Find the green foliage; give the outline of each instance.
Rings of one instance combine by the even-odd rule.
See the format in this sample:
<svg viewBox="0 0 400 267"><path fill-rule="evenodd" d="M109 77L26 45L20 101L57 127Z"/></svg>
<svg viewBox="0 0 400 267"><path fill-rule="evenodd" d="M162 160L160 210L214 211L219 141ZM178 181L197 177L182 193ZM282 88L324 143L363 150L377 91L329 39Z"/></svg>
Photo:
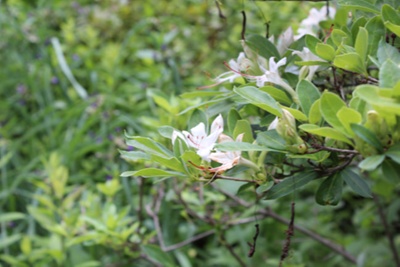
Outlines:
<svg viewBox="0 0 400 267"><path fill-rule="evenodd" d="M281 246L284 240L292 242L283 266L389 266L394 253L387 244L388 240L398 246L399 203L397 199L400 176L400 52L400 15L395 0L341 0L331 2L329 13L323 8L326 3L251 1L247 3L219 1L78 1L31 1L9 0L0 4L2 63L0 94L0 266L11 266L279 266L285 253ZM290 238L290 218L295 219L295 237ZM242 27L241 9L247 13L246 32ZM210 73L212 81L203 72Z"/></svg>

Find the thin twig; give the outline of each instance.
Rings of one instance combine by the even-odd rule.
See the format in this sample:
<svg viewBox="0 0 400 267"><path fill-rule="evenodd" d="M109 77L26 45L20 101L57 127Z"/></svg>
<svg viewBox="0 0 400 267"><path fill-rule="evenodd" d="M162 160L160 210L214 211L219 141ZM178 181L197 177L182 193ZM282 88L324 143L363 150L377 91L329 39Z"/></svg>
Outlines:
<svg viewBox="0 0 400 267"><path fill-rule="evenodd" d="M385 233L389 242L390 248L392 252L393 258L395 262L397 267L400 267L400 260L396 247L394 239L394 235L392 233L390 229L390 227L387 221L384 213L383 208L380 203L378 198L374 193L373 195L373 199L376 204L380 218L384 228Z"/></svg>
<svg viewBox="0 0 400 267"><path fill-rule="evenodd" d="M279 265L281 267L283 263L283 261L287 258L289 251L291 242L291 238L294 234L294 227L295 209L295 204L296 203L292 202L291 207L291 218L289 222L287 231L286 232L286 238L285 243L282 249L282 252Z"/></svg>
<svg viewBox="0 0 400 267"><path fill-rule="evenodd" d="M221 9L220 4L218 0L215 0L215 3L217 7L219 16L221 19L226 19L226 18L223 14Z"/></svg>
<svg viewBox="0 0 400 267"><path fill-rule="evenodd" d="M294 224L293 226L297 231L301 232L306 235L326 246L337 253L343 256L344 258L353 263L356 264L357 261L355 257L345 250L342 246L338 245L314 232L307 229L301 226ZM267 209L262 209L258 211L258 213L274 219L285 224L289 224L291 222L275 213L271 209L265 208ZM251 207L252 203L247 202L242 199L223 190L213 184L212 186L218 190L218 191L234 200L239 204L245 207Z"/></svg>
<svg viewBox="0 0 400 267"><path fill-rule="evenodd" d="M314 144L311 146L317 150L312 151L308 151L307 154L313 154L324 150L325 151L336 152L340 153L353 154L359 154L359 152L355 150L342 149L330 147L326 147L318 144Z"/></svg>
<svg viewBox="0 0 400 267"><path fill-rule="evenodd" d="M242 26L241 36L242 40L245 40L246 23L246 15L245 11L242 10L241 12L243 17Z"/></svg>
<svg viewBox="0 0 400 267"><path fill-rule="evenodd" d="M226 247L233 257L237 260L240 265L240 266L244 267L248 266L243 261L239 255L235 252L233 248L227 241L223 232L221 232L219 236L222 244Z"/></svg>
<svg viewBox="0 0 400 267"><path fill-rule="evenodd" d="M253 237L253 243L249 243L248 241L248 244L250 248L250 249L248 253L248 257L252 257L254 254L256 250L256 243L259 233L259 224L255 224L256 230L256 232L254 236Z"/></svg>

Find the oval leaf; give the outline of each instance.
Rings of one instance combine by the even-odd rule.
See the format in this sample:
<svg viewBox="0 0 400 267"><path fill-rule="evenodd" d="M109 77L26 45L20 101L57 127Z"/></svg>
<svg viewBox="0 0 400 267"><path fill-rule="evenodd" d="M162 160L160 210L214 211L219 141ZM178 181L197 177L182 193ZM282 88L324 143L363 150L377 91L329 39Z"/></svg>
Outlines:
<svg viewBox="0 0 400 267"><path fill-rule="evenodd" d="M351 170L347 168L348 169L345 169L340 173L342 177L346 184L350 186L350 187L353 191L361 196L369 198L372 198L372 195L371 190L368 184L357 174Z"/></svg>
<svg viewBox="0 0 400 267"><path fill-rule="evenodd" d="M341 175L337 173L337 174L332 175L330 176L322 182L316 193L316 202L321 205L337 205L341 199L343 183L343 180Z"/></svg>

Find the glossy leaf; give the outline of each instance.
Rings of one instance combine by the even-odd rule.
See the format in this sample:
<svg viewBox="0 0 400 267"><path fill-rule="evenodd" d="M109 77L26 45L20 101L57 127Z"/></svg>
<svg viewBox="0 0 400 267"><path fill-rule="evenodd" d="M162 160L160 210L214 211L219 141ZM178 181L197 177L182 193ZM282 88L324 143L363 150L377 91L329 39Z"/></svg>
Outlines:
<svg viewBox="0 0 400 267"><path fill-rule="evenodd" d="M286 178L277 184L272 187L269 191L268 190L264 199L268 200L280 198L293 192L304 186L319 176L318 175L317 173L313 171L305 171Z"/></svg>
<svg viewBox="0 0 400 267"><path fill-rule="evenodd" d="M357 124L351 124L351 128L355 134L359 137L364 141L370 145L374 147L379 151L382 152L383 150L382 144L375 134L368 129L361 125Z"/></svg>
<svg viewBox="0 0 400 267"><path fill-rule="evenodd" d="M361 114L357 111L351 108L346 107L342 107L338 112L337 114L337 118L339 119L341 123L344 127L346 132L348 135L353 137L355 135L354 134L350 126L353 123L357 123L355 124L361 123L362 119L362 118Z"/></svg>
<svg viewBox="0 0 400 267"><path fill-rule="evenodd" d="M347 168L340 172L340 174L345 182L353 191L361 196L368 198L372 198L372 194L371 189L367 182L361 177L350 169L348 168Z"/></svg>
<svg viewBox="0 0 400 267"><path fill-rule="evenodd" d="M317 43L316 48L316 52L319 57L325 60L329 61L333 61L333 60L335 56L335 49L331 46L327 44L321 43Z"/></svg>
<svg viewBox="0 0 400 267"><path fill-rule="evenodd" d="M382 40L382 36L384 36L386 31L385 27L380 16L375 16L366 23L365 27L367 31L369 36L368 41L368 53L373 56L375 55L378 49L378 45Z"/></svg>
<svg viewBox="0 0 400 267"><path fill-rule="evenodd" d="M298 84L296 88L296 92L297 92L301 107L304 113L308 116L309 116L310 110L313 103L319 99L321 95L318 89L310 82L306 80L301 80Z"/></svg>
<svg viewBox="0 0 400 267"><path fill-rule="evenodd" d="M330 176L323 181L319 187L316 193L316 202L321 205L337 205L341 199L342 193L343 184L343 180L342 176L338 173L335 174Z"/></svg>
<svg viewBox="0 0 400 267"><path fill-rule="evenodd" d="M266 38L260 35L251 35L245 39L246 43L254 52L263 57L267 59L271 57L275 57L276 59L280 59L280 55L274 44L273 44Z"/></svg>
<svg viewBox="0 0 400 267"><path fill-rule="evenodd" d="M361 85L356 88L354 94L364 100L368 103L372 105L376 108L377 107L383 108L384 111L388 113L393 113L399 115L400 115L400 103L397 103L394 99L385 97L381 97L379 94L380 88L376 86L370 85Z"/></svg>
<svg viewBox="0 0 400 267"><path fill-rule="evenodd" d="M377 169L380 164L384 161L385 157L384 155L372 155L374 156L370 156L361 161L358 166L362 169L368 171L372 171Z"/></svg>
<svg viewBox="0 0 400 267"><path fill-rule="evenodd" d="M387 43L383 40L382 39L379 43L379 48L378 46L377 54L378 60L381 66L384 62L390 60L396 64L400 64L400 54L396 48L391 45Z"/></svg>
<svg viewBox="0 0 400 267"><path fill-rule="evenodd" d="M284 105L290 106L293 103L284 91L272 86L265 86L258 89L267 93L275 99L275 100Z"/></svg>
<svg viewBox="0 0 400 267"><path fill-rule="evenodd" d="M400 65L395 63L391 60L386 60L382 65L380 69L379 76L379 83L380 87L392 88L393 87L400 81Z"/></svg>
<svg viewBox="0 0 400 267"><path fill-rule="evenodd" d="M243 142L245 142L252 143L254 140L253 136L253 132L250 123L246 120L239 120L237 122L233 132L233 138L236 139L236 137L240 134L244 134L243 138Z"/></svg>
<svg viewBox="0 0 400 267"><path fill-rule="evenodd" d="M163 170L155 168L147 168L137 171L127 171L122 173L121 176L124 177L128 177L132 176L149 178L156 177L168 177L183 176L185 175L179 172L178 172Z"/></svg>
<svg viewBox="0 0 400 267"><path fill-rule="evenodd" d="M313 124L317 124L318 126L322 120L322 116L320 108L320 99L318 99L311 105L310 110L308 115L309 119L309 122Z"/></svg>
<svg viewBox="0 0 400 267"><path fill-rule="evenodd" d="M351 7L356 9L374 13L378 14L380 13L379 9L368 1L364 0L340 0L338 1L339 5L344 6Z"/></svg>
<svg viewBox="0 0 400 267"><path fill-rule="evenodd" d="M305 39L305 43L307 47L313 54L318 55L316 51L316 47L318 43L322 43L321 40L320 40L315 37L311 35L306 35Z"/></svg>
<svg viewBox="0 0 400 267"><path fill-rule="evenodd" d="M228 127L228 129L229 133L233 134L234 129L236 125L237 121L241 119L241 117L239 113L236 109L231 109L228 115L227 123Z"/></svg>
<svg viewBox="0 0 400 267"><path fill-rule="evenodd" d="M393 24L400 25L400 16L398 11L397 11L391 6L387 4L384 4L381 9L381 11L382 17L384 21L389 21L393 23Z"/></svg>
<svg viewBox="0 0 400 267"><path fill-rule="evenodd" d="M356 53L345 53L347 54L337 55L334 60L333 64L335 67L354 72L366 75L368 75L367 71L366 73L365 65L361 57Z"/></svg>
<svg viewBox="0 0 400 267"><path fill-rule="evenodd" d="M333 128L327 127L320 127L316 125L312 124L304 124L299 126L300 129L306 132L317 135L325 137L344 142L348 144L353 145L352 141L346 137L347 136Z"/></svg>
<svg viewBox="0 0 400 267"><path fill-rule="evenodd" d="M273 181L269 181L263 184L258 187L257 188L256 190L257 194L260 194L271 189L274 184L274 182Z"/></svg>
<svg viewBox="0 0 400 267"><path fill-rule="evenodd" d="M285 142L281 136L274 130L269 130L271 131L262 132L257 135L257 143L264 146L277 150L282 150L283 152L286 148Z"/></svg>
<svg viewBox="0 0 400 267"><path fill-rule="evenodd" d="M368 47L368 33L366 29L362 27L360 27L360 28L357 35L355 43L355 47L356 51L363 61L364 61L367 59Z"/></svg>
<svg viewBox="0 0 400 267"><path fill-rule="evenodd" d="M345 131L344 127L341 122L337 116L338 111L342 108L346 106L346 105L342 99L336 94L327 91L322 94L320 103L320 107L321 113L326 122L327 122L334 128L344 133Z"/></svg>
<svg viewBox="0 0 400 267"><path fill-rule="evenodd" d="M249 86L245 86L247 87L235 88L234 91L242 97L247 100L252 104L261 108L277 116L281 116L282 112L282 111L277 102L274 98L273 98L267 93L262 91L255 87Z"/></svg>
<svg viewBox="0 0 400 267"><path fill-rule="evenodd" d="M345 32L339 29L333 29L332 33L331 31L330 39L333 41L334 45L339 46L343 44L350 45L352 44L351 39L351 37Z"/></svg>
<svg viewBox="0 0 400 267"><path fill-rule="evenodd" d="M216 144L215 148L222 151L275 151L274 149L263 146L258 145L244 142L222 142L224 143L220 143Z"/></svg>
<svg viewBox="0 0 400 267"><path fill-rule="evenodd" d="M293 117L297 120L301 122L305 122L309 120L308 119L306 115L302 112L296 109L290 108L285 107L284 109L290 112Z"/></svg>

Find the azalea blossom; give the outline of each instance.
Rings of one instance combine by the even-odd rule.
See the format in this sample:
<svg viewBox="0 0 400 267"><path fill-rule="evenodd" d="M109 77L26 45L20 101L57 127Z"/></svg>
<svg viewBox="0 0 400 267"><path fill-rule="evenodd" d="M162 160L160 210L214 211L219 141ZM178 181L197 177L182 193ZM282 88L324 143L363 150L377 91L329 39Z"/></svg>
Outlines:
<svg viewBox="0 0 400 267"><path fill-rule="evenodd" d="M217 85L218 84L223 83L227 81L231 83L233 83L235 79L242 76L241 73L242 72L246 71L251 67L251 63L252 64L250 60L246 58L245 53L241 52L238 57L236 61L232 59L228 62L228 67L232 70L227 72L223 73L214 79Z"/></svg>
<svg viewBox="0 0 400 267"><path fill-rule="evenodd" d="M181 133L177 131L174 131L171 138L173 143L175 142L178 137L183 140L184 140L187 145L196 149L197 149L196 153L204 160L209 162L210 160L209 156L211 152L214 148L216 142L218 138L223 131L223 119L221 115L218 115L216 119L212 123L209 135L207 135L205 128L205 124L202 122L197 125L190 130L190 132L184 131Z"/></svg>
<svg viewBox="0 0 400 267"><path fill-rule="evenodd" d="M284 33L279 36L277 41L276 43L276 47L280 55L283 55L291 44L292 44L294 40L293 31L292 27L289 27ZM272 36L268 39L273 43L275 43L275 39L274 36Z"/></svg>
<svg viewBox="0 0 400 267"><path fill-rule="evenodd" d="M324 62L326 61L322 59L315 55L306 47L304 47L302 51L293 51L292 53L293 55L297 55L304 61L319 61ZM308 74L306 79L309 81L311 81L315 73L319 66L303 66L301 70L300 71L300 76L301 76L305 75L303 73L308 70Z"/></svg>
<svg viewBox="0 0 400 267"><path fill-rule="evenodd" d="M209 169L210 172L220 173L232 168L233 167L238 164L239 164L241 157L241 151L232 151L222 152L218 151L213 153L211 153L208 158L223 165L213 168ZM219 143L229 142L233 142L234 140L230 137L224 134L221 134L219 139ZM236 139L235 141L238 142L242 142L243 136L245 134L239 134Z"/></svg>
<svg viewBox="0 0 400 267"><path fill-rule="evenodd" d="M312 8L309 13L308 17L302 21L301 22L299 28L297 32L298 34L293 38L296 40L307 34L315 36L317 35L319 28L319 23L330 18L334 18L336 12L335 8L331 7L330 6L328 10L326 6L325 6L318 10L316 8Z"/></svg>

